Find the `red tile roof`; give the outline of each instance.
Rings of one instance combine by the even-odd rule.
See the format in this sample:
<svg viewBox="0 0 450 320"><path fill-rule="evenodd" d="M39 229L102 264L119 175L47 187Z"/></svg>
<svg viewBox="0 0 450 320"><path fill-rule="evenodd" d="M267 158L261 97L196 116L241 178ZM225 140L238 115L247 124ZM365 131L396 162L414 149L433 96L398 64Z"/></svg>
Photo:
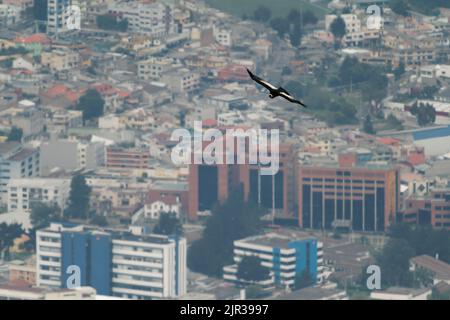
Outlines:
<svg viewBox="0 0 450 320"><path fill-rule="evenodd" d="M28 37L20 37L15 40L16 43L25 43L29 44L30 43L34 43L49 44L50 42L49 38L44 34L38 33L40 34L35 34Z"/></svg>

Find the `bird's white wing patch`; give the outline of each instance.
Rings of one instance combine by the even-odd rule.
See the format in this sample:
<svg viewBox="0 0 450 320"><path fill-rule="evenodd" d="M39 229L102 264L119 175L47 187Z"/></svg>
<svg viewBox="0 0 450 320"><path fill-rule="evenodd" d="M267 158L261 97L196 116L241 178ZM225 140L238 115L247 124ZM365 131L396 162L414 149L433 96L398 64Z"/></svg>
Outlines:
<svg viewBox="0 0 450 320"><path fill-rule="evenodd" d="M261 80L261 84L262 83L274 90L277 90L277 87L274 86L268 82L264 80Z"/></svg>
<svg viewBox="0 0 450 320"><path fill-rule="evenodd" d="M280 96L286 97L284 98L295 100L294 97L284 92L282 92L281 91Z"/></svg>

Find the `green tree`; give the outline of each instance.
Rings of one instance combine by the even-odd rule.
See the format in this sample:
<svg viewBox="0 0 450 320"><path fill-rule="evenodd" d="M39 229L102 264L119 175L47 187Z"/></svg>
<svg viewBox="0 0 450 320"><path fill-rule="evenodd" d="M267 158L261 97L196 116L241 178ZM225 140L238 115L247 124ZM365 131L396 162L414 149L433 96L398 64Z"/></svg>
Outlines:
<svg viewBox="0 0 450 320"><path fill-rule="evenodd" d="M310 10L306 10L303 14L303 16L302 21L304 25L310 24L313 25L317 24L318 20L317 16Z"/></svg>
<svg viewBox="0 0 450 320"><path fill-rule="evenodd" d="M83 120L88 120L102 116L104 112L104 106L105 102L98 91L94 89L89 89L79 100L76 109L82 111L83 115Z"/></svg>
<svg viewBox="0 0 450 320"><path fill-rule="evenodd" d="M421 126L426 126L434 123L436 119L436 111L432 105L428 103L424 104L423 103L417 104L417 101L412 107L410 111L412 114L416 116L418 125Z"/></svg>
<svg viewBox="0 0 450 320"><path fill-rule="evenodd" d="M182 224L180 222L175 213L161 213L158 222L154 228L153 232L156 234L167 235L167 236L172 235L181 235L183 232Z"/></svg>
<svg viewBox="0 0 450 320"><path fill-rule="evenodd" d="M294 24L289 33L289 38L292 46L297 47L299 47L301 43L301 40L303 35L303 31L300 24Z"/></svg>
<svg viewBox="0 0 450 320"><path fill-rule="evenodd" d="M9 258L9 253L10 247L14 244L14 240L22 236L24 232L22 228L21 224L13 223L15 224L0 223L0 257L3 256L7 258Z"/></svg>
<svg viewBox="0 0 450 320"><path fill-rule="evenodd" d="M436 230L429 226L415 226L401 222L400 224L396 224L390 227L387 234L392 238L405 240L414 250L417 255L427 255L434 256L438 255L440 260L450 263L450 231L443 229Z"/></svg>
<svg viewBox="0 0 450 320"><path fill-rule="evenodd" d="M437 289L438 288L434 288L433 287L431 296L428 298L431 300L450 300L450 290L449 290L442 292Z"/></svg>
<svg viewBox="0 0 450 320"><path fill-rule="evenodd" d="M244 201L243 194L243 187L242 186L231 192L229 197L223 204L217 205L212 209L212 214L208 219L201 239L193 242L188 252L188 265L191 270L213 276L222 276L222 267L233 262L233 241L257 234L261 228L261 223L260 219L261 215L265 213L265 210L257 207L254 203Z"/></svg>
<svg viewBox="0 0 450 320"><path fill-rule="evenodd" d="M401 121L391 113L390 113L386 120L387 123L390 129L398 130L402 130L403 129L403 125Z"/></svg>
<svg viewBox="0 0 450 320"><path fill-rule="evenodd" d="M21 142L23 134L23 130L22 129L15 126L13 126L7 138L7 141L12 141Z"/></svg>
<svg viewBox="0 0 450 320"><path fill-rule="evenodd" d="M400 62L399 66L398 67L394 69L394 76L396 80L399 80L401 77L405 72L405 66L403 62Z"/></svg>
<svg viewBox="0 0 450 320"><path fill-rule="evenodd" d="M380 254L376 258L377 262L380 267L382 274L382 282L389 286L403 286L410 287L413 282L412 272L409 269L410 264L409 263L410 259L415 255L415 251L405 239L390 239L385 246Z"/></svg>
<svg viewBox="0 0 450 320"><path fill-rule="evenodd" d="M71 184L71 188L69 196L69 204L64 214L71 218L84 218L88 217L90 208L90 199L91 189L86 183L85 176L78 174L72 177Z"/></svg>
<svg viewBox="0 0 450 320"><path fill-rule="evenodd" d="M346 26L345 22L340 15L338 17L334 19L330 26L330 30L334 37L340 41L346 33Z"/></svg>
<svg viewBox="0 0 450 320"><path fill-rule="evenodd" d="M33 205L31 210L30 217L31 223L34 229L38 230L49 226L51 222L56 222L61 220L61 209L56 205L47 205L43 203L38 203Z"/></svg>
<svg viewBox="0 0 450 320"><path fill-rule="evenodd" d="M260 259L256 256L244 256L238 265L237 278L245 281L252 282L257 282L261 281L266 280L270 277L270 270L262 265Z"/></svg>
<svg viewBox="0 0 450 320"><path fill-rule="evenodd" d="M375 134L376 132L373 126L373 124L370 115L367 115L363 125L363 131L368 134Z"/></svg>
<svg viewBox="0 0 450 320"><path fill-rule="evenodd" d="M279 37L282 38L289 30L290 25L288 21L287 20L283 18L278 17L271 20L270 25L275 31L277 31Z"/></svg>
<svg viewBox="0 0 450 320"><path fill-rule="evenodd" d="M288 14L287 17L290 23L299 23L301 18L301 14L299 10L295 9L291 9Z"/></svg>
<svg viewBox="0 0 450 320"><path fill-rule="evenodd" d="M185 127L186 123L186 111L184 110L180 110L178 114L179 116L179 122L181 127Z"/></svg>
<svg viewBox="0 0 450 320"><path fill-rule="evenodd" d="M259 6L254 12L254 16L253 14L254 20L261 22L265 22L269 21L272 15L272 13L270 9L268 7L264 6Z"/></svg>
<svg viewBox="0 0 450 320"><path fill-rule="evenodd" d="M399 15L406 16L410 15L409 14L408 10L410 9L406 0L390 0L389 5L393 12Z"/></svg>
<svg viewBox="0 0 450 320"><path fill-rule="evenodd" d="M108 222L105 216L97 214L96 213L90 221L90 224L92 225L101 226L99 227L104 227L108 226Z"/></svg>
<svg viewBox="0 0 450 320"><path fill-rule="evenodd" d="M425 287L429 287L433 286L433 273L425 269L421 268L416 268L418 269L413 272L413 286L419 288Z"/></svg>
<svg viewBox="0 0 450 320"><path fill-rule="evenodd" d="M126 19L118 20L116 16L109 14L104 14L106 15L101 15L97 16L97 20L96 20L98 28L106 30L118 31L122 32L126 32L128 28L128 20Z"/></svg>

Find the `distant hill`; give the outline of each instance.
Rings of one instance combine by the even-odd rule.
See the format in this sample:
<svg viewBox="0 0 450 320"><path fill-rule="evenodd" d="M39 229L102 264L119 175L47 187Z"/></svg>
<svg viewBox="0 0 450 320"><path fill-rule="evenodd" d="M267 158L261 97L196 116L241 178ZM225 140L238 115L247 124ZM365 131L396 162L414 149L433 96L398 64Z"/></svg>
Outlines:
<svg viewBox="0 0 450 320"><path fill-rule="evenodd" d="M213 7L226 12L240 16L245 15L252 16L255 9L262 5L268 7L272 12L272 17L283 17L287 15L291 9L304 10L312 10L319 19L329 12L329 11L325 4L330 1L321 1L313 4L306 0L230 0L204 0Z"/></svg>

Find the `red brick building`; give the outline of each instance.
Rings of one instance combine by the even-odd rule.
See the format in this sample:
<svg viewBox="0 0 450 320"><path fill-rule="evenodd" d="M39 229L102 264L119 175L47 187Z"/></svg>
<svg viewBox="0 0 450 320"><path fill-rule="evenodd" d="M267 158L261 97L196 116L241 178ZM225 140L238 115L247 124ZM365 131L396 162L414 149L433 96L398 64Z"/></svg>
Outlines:
<svg viewBox="0 0 450 320"><path fill-rule="evenodd" d="M436 228L445 228L450 230L450 189L444 189L442 190L432 190L429 196L422 198L410 198L405 201L405 209L401 214L401 219L402 221L419 225L430 225Z"/></svg>
<svg viewBox="0 0 450 320"><path fill-rule="evenodd" d="M220 164L209 165L207 164L191 164L189 167L189 176L188 180L189 188L189 208L188 213L189 219L194 220L198 219L198 213L211 210L216 203L221 203L226 200L233 189L242 184L244 193L245 200L251 198L255 203L259 203L263 206L269 209L275 209L278 218L292 219L296 219L294 212L295 192L295 156L293 144L279 144L279 170L274 176L270 175L260 175L260 165L251 164L248 160L248 144L246 148L246 157L247 161L243 164ZM204 144L204 148L209 144ZM223 147L226 148L226 142Z"/></svg>
<svg viewBox="0 0 450 320"><path fill-rule="evenodd" d="M150 167L149 163L150 157L150 153L148 149L124 148L112 146L107 148L106 155L106 167L114 169L149 169Z"/></svg>
<svg viewBox="0 0 450 320"><path fill-rule="evenodd" d="M371 231L384 232L389 225L395 221L399 208L399 170L395 168L346 167L304 166L299 168L299 225L304 228L323 229L331 229L337 227L342 227L357 231Z"/></svg>

